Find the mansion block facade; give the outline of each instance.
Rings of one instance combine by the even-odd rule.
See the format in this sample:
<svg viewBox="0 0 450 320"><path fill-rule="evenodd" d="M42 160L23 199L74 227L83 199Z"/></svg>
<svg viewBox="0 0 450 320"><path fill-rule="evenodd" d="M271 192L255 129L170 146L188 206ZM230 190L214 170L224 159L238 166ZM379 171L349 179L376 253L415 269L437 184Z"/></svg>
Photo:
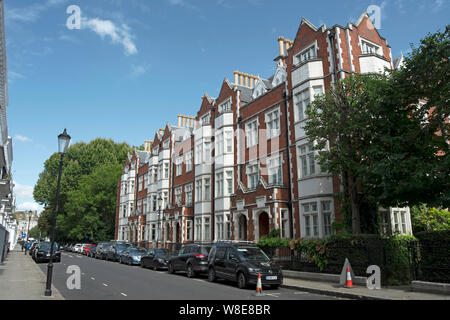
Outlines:
<svg viewBox="0 0 450 320"><path fill-rule="evenodd" d="M184 243L210 243L218 241L256 242L274 229L278 229L282 238L322 238L333 234L332 222L341 220L340 205L335 195L343 191L339 177L330 174L321 169L315 158L318 151L313 150L313 141L309 141L303 128L308 119L304 111L314 98L328 90L338 81L354 73L374 73L397 67L392 58L391 49L375 28L367 14L363 13L355 24L316 27L304 18L293 40L278 37L279 54L275 59L275 73L266 79L235 70L233 82L225 78L218 96L214 98L205 93L196 117L178 116L178 126L167 124L165 128L157 131L152 141L146 141L145 151L136 150L127 158L121 179L118 184L115 239L128 241L139 246L176 248ZM388 208L381 212L384 232L411 233L409 208Z"/></svg>

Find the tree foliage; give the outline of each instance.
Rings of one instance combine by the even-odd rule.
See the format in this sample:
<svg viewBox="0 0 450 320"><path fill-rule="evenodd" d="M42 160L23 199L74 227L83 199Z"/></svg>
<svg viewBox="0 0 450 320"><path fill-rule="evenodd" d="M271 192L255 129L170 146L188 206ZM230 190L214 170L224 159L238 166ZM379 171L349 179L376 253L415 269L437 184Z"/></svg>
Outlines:
<svg viewBox="0 0 450 320"><path fill-rule="evenodd" d="M113 141L99 138L87 143L78 143L71 146L64 157L60 196L59 213L57 220L57 240L84 240L87 236L91 239L109 239L113 236L115 205L117 182L120 177L120 169L131 149L127 143L118 144ZM56 189L60 158L60 154L54 153L44 164L44 169L40 174L34 190L34 199L45 207L39 219L39 227L44 231L49 231L55 206Z"/></svg>
<svg viewBox="0 0 450 320"><path fill-rule="evenodd" d="M361 221L365 220L369 226L377 221L376 212L378 206L410 206L421 203L427 203L445 207L450 206L449 182L450 171L448 135L449 97L449 46L448 27L444 34L439 33L429 36L423 40L421 46L406 59L405 68L398 71L387 71L383 74L352 75L336 84L334 88L323 95L317 96L306 112L309 120L304 129L310 140L318 142L314 149L321 151L318 160L322 168L329 172L340 176L344 187L344 205L351 213L352 231L355 235L361 232ZM419 103L419 99L427 98L426 102ZM427 120L425 113L430 115Z"/></svg>
<svg viewBox="0 0 450 320"><path fill-rule="evenodd" d="M450 230L450 212L444 209L432 208L427 207L425 204L420 204L422 205L412 207L410 213L411 211L411 219L413 231L415 233L429 231L433 231Z"/></svg>

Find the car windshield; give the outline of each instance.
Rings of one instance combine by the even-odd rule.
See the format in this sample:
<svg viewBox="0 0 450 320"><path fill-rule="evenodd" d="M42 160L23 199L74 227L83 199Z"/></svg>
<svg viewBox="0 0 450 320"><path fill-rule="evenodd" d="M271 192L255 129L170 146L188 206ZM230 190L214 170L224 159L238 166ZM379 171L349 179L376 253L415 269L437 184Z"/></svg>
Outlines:
<svg viewBox="0 0 450 320"><path fill-rule="evenodd" d="M122 250L126 249L131 245L123 244L117 244L116 247L118 250Z"/></svg>
<svg viewBox="0 0 450 320"><path fill-rule="evenodd" d="M159 250L155 250L155 255L157 255L163 257L168 257L169 255L169 250L165 249L157 249Z"/></svg>
<svg viewBox="0 0 450 320"><path fill-rule="evenodd" d="M208 255L211 249L211 247L201 247L201 253L205 255Z"/></svg>
<svg viewBox="0 0 450 320"><path fill-rule="evenodd" d="M238 253L241 258L245 260L252 261L261 261L266 262L264 261L269 261L270 259L261 249L257 248L253 248L249 247L250 248L238 248Z"/></svg>
<svg viewBox="0 0 450 320"><path fill-rule="evenodd" d="M146 253L146 250L142 248L130 248L129 250L130 254L142 254Z"/></svg>
<svg viewBox="0 0 450 320"><path fill-rule="evenodd" d="M47 242L43 243L42 242L39 246L39 249L42 250L49 250L51 246L51 244ZM58 250L59 247L57 243L54 243L54 250Z"/></svg>

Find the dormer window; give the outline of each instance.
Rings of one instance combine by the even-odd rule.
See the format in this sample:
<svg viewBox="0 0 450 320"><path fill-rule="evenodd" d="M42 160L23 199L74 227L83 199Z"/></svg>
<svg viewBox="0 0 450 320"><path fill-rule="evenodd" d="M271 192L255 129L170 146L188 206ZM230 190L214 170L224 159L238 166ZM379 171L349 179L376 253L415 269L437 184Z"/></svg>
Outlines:
<svg viewBox="0 0 450 320"><path fill-rule="evenodd" d="M229 99L225 102L219 105L219 113L227 112L231 111L231 98Z"/></svg>
<svg viewBox="0 0 450 320"><path fill-rule="evenodd" d="M253 99L255 99L263 95L266 91L266 90L262 81L261 79L256 85L254 90L253 93Z"/></svg>
<svg viewBox="0 0 450 320"><path fill-rule="evenodd" d="M295 58L296 58L296 63L302 63L316 58L317 56L316 51L316 47L317 46L313 45L311 46L297 54Z"/></svg>
<svg viewBox="0 0 450 320"><path fill-rule="evenodd" d="M209 113L207 114L202 117L201 118L201 124L204 125L209 125L210 123L210 115Z"/></svg>
<svg viewBox="0 0 450 320"><path fill-rule="evenodd" d="M361 40L361 49L363 54L375 54L379 55L381 51L381 48L377 45L373 43L363 40Z"/></svg>
<svg viewBox="0 0 450 320"><path fill-rule="evenodd" d="M159 152L158 148L154 148L153 151L153 155L158 155L158 150Z"/></svg>

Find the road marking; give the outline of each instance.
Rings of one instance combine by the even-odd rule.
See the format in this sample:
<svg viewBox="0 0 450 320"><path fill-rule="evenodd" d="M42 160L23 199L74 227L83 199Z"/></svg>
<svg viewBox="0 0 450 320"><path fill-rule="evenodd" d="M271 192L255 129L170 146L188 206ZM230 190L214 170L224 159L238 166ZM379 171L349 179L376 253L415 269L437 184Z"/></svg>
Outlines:
<svg viewBox="0 0 450 320"><path fill-rule="evenodd" d="M294 294L299 294L297 295L302 294L306 294L306 292L294 292Z"/></svg>
<svg viewBox="0 0 450 320"><path fill-rule="evenodd" d="M120 294L124 296L127 297L127 295L123 293Z"/></svg>
<svg viewBox="0 0 450 320"><path fill-rule="evenodd" d="M95 278L91 277L92 280L95 280Z"/></svg>
<svg viewBox="0 0 450 320"><path fill-rule="evenodd" d="M103 286L108 287L108 285L104 283L103 282Z"/></svg>
<svg viewBox="0 0 450 320"><path fill-rule="evenodd" d="M265 295L271 296L279 298L279 296L277 296L281 293L274 294L266 293L262 293Z"/></svg>
<svg viewBox="0 0 450 320"><path fill-rule="evenodd" d="M85 273L82 273L82 275L85 275Z"/></svg>

